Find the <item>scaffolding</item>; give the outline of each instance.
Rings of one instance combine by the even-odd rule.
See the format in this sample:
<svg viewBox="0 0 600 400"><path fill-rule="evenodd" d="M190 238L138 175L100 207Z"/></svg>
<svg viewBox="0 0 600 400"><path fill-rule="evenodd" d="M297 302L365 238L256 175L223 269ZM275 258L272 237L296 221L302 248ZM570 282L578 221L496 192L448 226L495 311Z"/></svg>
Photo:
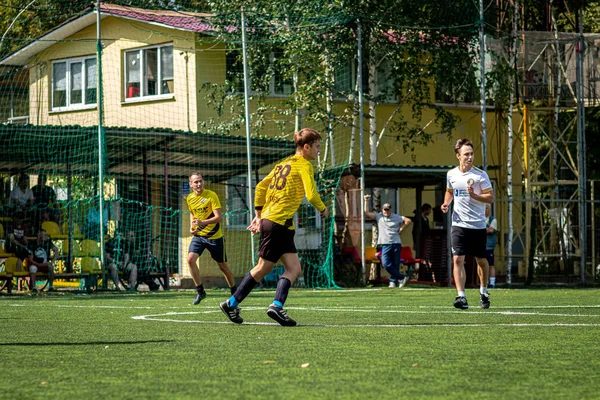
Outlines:
<svg viewBox="0 0 600 400"><path fill-rule="evenodd" d="M568 276L583 283L595 274L592 261L595 248L590 249L588 243L590 225L587 216L588 203L585 158L584 107L599 106L600 78L598 66L599 35L557 32L555 23L553 32L519 32L516 53L517 84L512 89L517 101L513 110L521 115L521 121L511 144L514 149L515 162L508 164L521 168L521 184L511 185L520 187L520 192L508 199L516 212L509 222L515 233L510 240L507 280L510 284L510 266L516 261L521 275L530 283L535 273L537 282L549 281L555 275ZM509 166L508 175L513 176Z"/></svg>

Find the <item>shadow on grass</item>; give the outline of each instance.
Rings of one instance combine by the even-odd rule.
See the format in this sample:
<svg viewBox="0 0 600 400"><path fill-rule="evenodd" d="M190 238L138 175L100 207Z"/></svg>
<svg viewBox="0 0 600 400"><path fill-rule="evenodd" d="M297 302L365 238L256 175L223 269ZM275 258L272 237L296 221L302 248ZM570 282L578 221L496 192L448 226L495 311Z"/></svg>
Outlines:
<svg viewBox="0 0 600 400"><path fill-rule="evenodd" d="M82 342L55 342L33 343L29 342L21 343L0 343L0 347L13 346L34 347L41 346L39 347L54 346L76 346L99 345L118 345L122 344L127 345L136 344L159 343L170 343L175 341L173 340L145 340L141 341L104 341Z"/></svg>

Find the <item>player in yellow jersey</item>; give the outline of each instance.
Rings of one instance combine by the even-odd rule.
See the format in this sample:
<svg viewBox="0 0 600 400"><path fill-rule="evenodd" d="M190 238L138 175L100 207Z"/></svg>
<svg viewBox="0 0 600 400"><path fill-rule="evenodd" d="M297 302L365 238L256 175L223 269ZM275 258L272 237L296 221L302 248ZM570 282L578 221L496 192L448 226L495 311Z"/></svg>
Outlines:
<svg viewBox="0 0 600 400"><path fill-rule="evenodd" d="M301 272L301 266L294 242L294 231L293 217L304 197L320 212L323 218L328 218L328 211L316 190L313 167L310 161L317 158L320 148L321 135L313 129L304 128L294 134L296 153L278 163L268 176L257 185L255 196L255 217L248 229L254 234L260 233L259 260L257 264L242 280L237 290L230 299L221 303L220 308L232 322L240 324L244 321L239 314L238 304L244 300L252 290L274 267L281 258L286 271L279 279L274 300L267 310L267 315L283 326L295 326L296 322L288 316L283 306L291 286Z"/></svg>
<svg viewBox="0 0 600 400"><path fill-rule="evenodd" d="M189 249L187 259L190 271L197 290L197 295L192 304L198 304L206 295L197 265L197 260L206 248L223 273L232 293L236 291L234 276L227 264L222 227L222 214L220 201L216 193L204 188L204 182L200 172L192 172L189 177L190 186L192 190L186 199L190 214L190 232L193 236Z"/></svg>

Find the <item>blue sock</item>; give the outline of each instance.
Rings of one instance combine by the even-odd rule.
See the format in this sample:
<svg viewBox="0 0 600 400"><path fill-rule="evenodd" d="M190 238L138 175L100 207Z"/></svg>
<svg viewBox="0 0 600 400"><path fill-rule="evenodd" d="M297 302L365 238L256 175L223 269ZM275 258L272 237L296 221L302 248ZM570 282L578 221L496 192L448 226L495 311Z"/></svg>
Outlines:
<svg viewBox="0 0 600 400"><path fill-rule="evenodd" d="M281 277L278 282L276 292L273 303L279 307L282 307L286 300L289 290L291 286L291 282L288 278Z"/></svg>
<svg viewBox="0 0 600 400"><path fill-rule="evenodd" d="M229 300L228 302L230 307L234 307L238 306L239 302L237 301L233 295L232 295Z"/></svg>

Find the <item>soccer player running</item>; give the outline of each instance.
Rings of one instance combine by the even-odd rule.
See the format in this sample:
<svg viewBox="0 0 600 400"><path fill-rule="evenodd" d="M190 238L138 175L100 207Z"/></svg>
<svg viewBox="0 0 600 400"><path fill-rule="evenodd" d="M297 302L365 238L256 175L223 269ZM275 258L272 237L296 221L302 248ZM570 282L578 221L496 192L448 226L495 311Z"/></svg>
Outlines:
<svg viewBox="0 0 600 400"><path fill-rule="evenodd" d="M485 204L494 202L493 188L486 172L473 166L474 151L472 142L468 139L459 139L455 146L455 153L459 161L459 166L448 171L447 176L447 187L444 202L441 206L442 212L447 213L450 205L454 199L455 204L452 215L451 246L452 246L454 279L458 293L453 306L460 309L468 309L468 305L464 290L466 278L464 263L465 255L471 255L475 257L477 263L480 282L480 307L485 308L490 308L490 299L487 287L489 267L486 257L486 242L487 238L486 227Z"/></svg>
<svg viewBox="0 0 600 400"><path fill-rule="evenodd" d="M296 153L280 162L275 167L256 187L255 200L255 217L248 228L254 235L260 232L259 259L257 265L243 278L237 290L228 300L221 303L220 308L232 322L239 324L243 323L238 306L264 277L271 272L277 262L281 259L286 271L279 279L274 300L267 310L267 315L283 326L295 326L296 322L288 316L283 307L290 288L301 272L301 266L294 242L294 231L293 217L304 197L318 210L323 218L328 217L328 211L316 189L313 168L310 160L315 160L319 153L321 136L313 129L306 128L294 133L294 141L296 145Z"/></svg>
<svg viewBox="0 0 600 400"><path fill-rule="evenodd" d="M204 181L200 172L192 172L189 177L189 181L192 192L185 198L190 212L190 233L194 236L189 247L187 260L193 280L196 286L197 294L192 304L199 304L206 296L197 264L197 260L206 248L213 259L218 265L223 274L233 294L236 289L234 275L228 267L226 257L223 234L221 226L222 218L221 204L216 193L204 188Z"/></svg>

